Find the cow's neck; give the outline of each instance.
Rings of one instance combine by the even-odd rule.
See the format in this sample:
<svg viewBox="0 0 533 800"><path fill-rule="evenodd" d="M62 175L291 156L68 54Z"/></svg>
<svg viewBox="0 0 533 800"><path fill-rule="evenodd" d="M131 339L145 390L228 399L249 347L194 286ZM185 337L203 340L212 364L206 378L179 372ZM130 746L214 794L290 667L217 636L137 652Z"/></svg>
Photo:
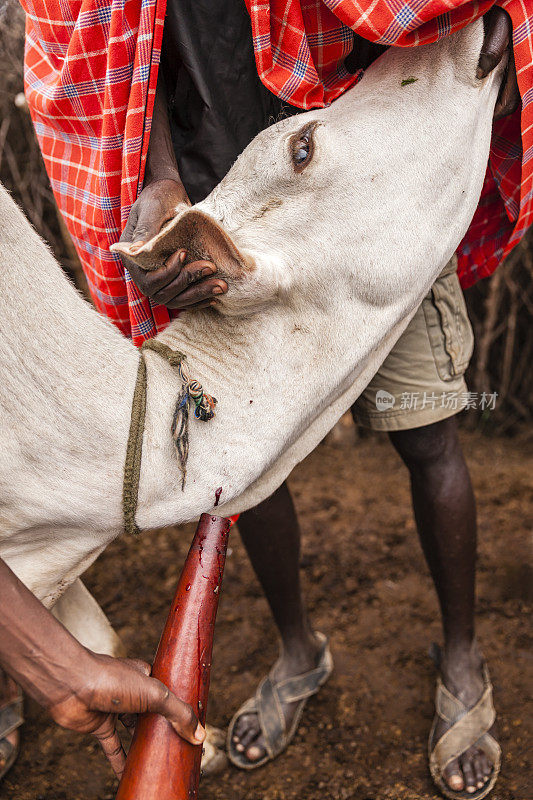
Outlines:
<svg viewBox="0 0 533 800"><path fill-rule="evenodd" d="M160 338L172 348L186 353L191 376L202 383L204 390L218 399L216 417L207 423L191 418L189 432L190 447L184 491L170 433L172 415L180 383L175 371L157 354L147 352L148 380L146 429L137 521L144 528L181 522L194 518L199 512L213 510L216 489L222 488L220 504L230 504L273 467L279 460L312 426L324 409L331 408L333 417L346 410L332 407L345 392L350 392L353 399L372 374L367 372L390 346L382 330L394 332L395 326L408 312L403 308L366 309L367 328L361 331L362 308L355 300L349 305L342 292L338 315L331 313L336 303L332 293L328 298L328 310L303 304L300 309L275 305L267 311L239 319L223 317L213 313L191 313L173 322ZM306 449L310 449L325 435L324 431Z"/></svg>
<svg viewBox="0 0 533 800"><path fill-rule="evenodd" d="M298 316L293 310L276 306L267 311L244 318L223 317L213 312L187 314L172 323L159 338L174 349L185 353L191 377L201 382L205 391L218 399L216 417L207 423L191 418L189 426L190 447L184 491L170 435L171 418L180 384L175 371L157 354L147 352L148 384L145 444L139 498L138 521L142 528L186 520L215 506L215 489L222 487L221 504L243 492L281 452L294 432L296 419L305 424L301 409L300 376L306 373L306 395L314 396L313 375L302 362L313 347L308 335L296 329Z"/></svg>

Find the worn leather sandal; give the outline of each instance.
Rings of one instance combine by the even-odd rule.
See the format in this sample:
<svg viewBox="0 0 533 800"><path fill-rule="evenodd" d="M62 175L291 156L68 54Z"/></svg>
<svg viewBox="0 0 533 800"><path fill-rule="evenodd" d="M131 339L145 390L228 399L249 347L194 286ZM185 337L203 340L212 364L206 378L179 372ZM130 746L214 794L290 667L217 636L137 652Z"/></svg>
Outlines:
<svg viewBox="0 0 533 800"><path fill-rule="evenodd" d="M259 685L255 695L242 705L232 719L228 729L227 740L228 757L235 766L247 770L255 769L275 758L288 746L295 734L308 698L317 693L330 676L333 668L333 662L327 638L322 634L316 633L323 643L318 666L306 673L275 683L269 674ZM267 753L262 759L252 762L247 759L245 753L238 752L233 738L236 722L242 715L254 713L258 715ZM286 731L283 705L298 702L298 706L289 730Z"/></svg>
<svg viewBox="0 0 533 800"><path fill-rule="evenodd" d="M23 724L23 698L22 693L18 686L9 679L9 685L13 687L13 693L0 707L0 781L5 776L13 764L17 757L19 752L19 745L14 745L5 738Z"/></svg>
<svg viewBox="0 0 533 800"><path fill-rule="evenodd" d="M431 775L435 784L443 795L451 800L483 800L493 789L500 771L501 759L501 747L489 732L494 723L496 715L492 699L492 686L486 664L483 671L484 690L479 700L472 708L468 709L445 687L440 677L438 678L435 704L436 712L429 738L429 764ZM457 758L474 745L485 752L493 765L492 773L483 787L472 793L465 790L455 791L450 788L443 778L444 769L452 760ZM451 723L451 727L434 743L434 736L436 727L440 719Z"/></svg>

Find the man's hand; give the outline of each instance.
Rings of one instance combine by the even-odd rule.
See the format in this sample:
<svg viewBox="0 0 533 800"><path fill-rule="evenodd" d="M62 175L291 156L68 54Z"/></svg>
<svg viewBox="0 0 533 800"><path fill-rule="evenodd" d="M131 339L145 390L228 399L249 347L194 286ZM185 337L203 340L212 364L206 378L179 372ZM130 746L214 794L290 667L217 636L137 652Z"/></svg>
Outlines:
<svg viewBox="0 0 533 800"><path fill-rule="evenodd" d="M125 754L116 727L118 716L130 731L134 724L131 714L149 712L158 713L166 717L177 733L192 744L200 745L205 737L205 731L198 721L191 707L180 700L158 680L150 677L150 667L146 662L124 659L117 659L89 652L89 657L79 672L79 688L67 690L65 698L47 708L54 721L63 727L81 733L91 733L97 738L117 777L121 777L125 764ZM69 683L77 681L73 667Z"/></svg>
<svg viewBox="0 0 533 800"><path fill-rule="evenodd" d="M187 254L184 249L175 253L158 269L147 272L143 270L127 257L121 256L121 260L139 289L154 301L170 308L202 308L216 303L216 296L225 293L228 287L224 280L211 277L216 274L216 267L213 263L203 260L190 262L184 265ZM189 206L190 202L181 181L166 178L154 181L144 188L131 210L120 241L140 243L148 241L160 231L164 224L173 218L180 206Z"/></svg>
<svg viewBox="0 0 533 800"><path fill-rule="evenodd" d="M155 99L145 175L145 186L132 208L120 241L142 243L157 235L164 224L173 218L180 206L190 206L190 202L180 177L173 147L168 114L166 91L163 74L160 69ZM216 303L216 296L225 293L228 288L225 281L212 277L216 272L216 265L204 260L186 263L187 253L183 250L175 253L157 270L144 271L128 258L121 256L123 264L142 293L158 303L171 308L202 308Z"/></svg>
<svg viewBox="0 0 533 800"><path fill-rule="evenodd" d="M75 731L95 734L118 777L124 769L125 757L115 726L118 714L130 730L135 722L128 715L150 711L164 715L178 734L193 744L201 744L205 737L205 732L190 706L180 700L156 679L149 677L150 669L144 662L119 659L96 654L81 645L23 584L4 561L0 558L0 666L61 725Z"/></svg>
<svg viewBox="0 0 533 800"><path fill-rule="evenodd" d="M500 8L495 6L484 16L485 34L477 71L477 79L483 79L499 64L505 53L509 50L509 59L506 73L503 79L494 114L495 119L511 114L519 107L521 100L518 86L512 46L512 24L511 19L507 12Z"/></svg>

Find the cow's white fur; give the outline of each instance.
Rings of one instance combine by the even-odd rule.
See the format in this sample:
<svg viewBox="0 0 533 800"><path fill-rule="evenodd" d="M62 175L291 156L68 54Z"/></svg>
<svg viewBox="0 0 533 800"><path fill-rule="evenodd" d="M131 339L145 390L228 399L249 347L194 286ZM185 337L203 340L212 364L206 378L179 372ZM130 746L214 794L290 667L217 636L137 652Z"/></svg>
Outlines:
<svg viewBox="0 0 533 800"><path fill-rule="evenodd" d="M232 282L220 310L183 314L160 338L187 353L191 374L219 399L216 418L207 424L191 421L188 479L183 493L170 434L171 415L179 386L175 373L158 355L147 353L149 385L137 522L143 529L186 521L213 507L216 488L222 486L222 515L244 510L268 496L335 423L369 381L464 235L478 201L487 161L493 111L501 69L481 83L474 76L482 39L481 22L434 45L410 50L391 49L368 70L360 84L327 109L292 117L258 135L222 182L198 208L220 222L253 268ZM138 359L137 350L76 294L37 235L3 189L0 193L0 401L2 449L0 459L0 555L49 607L122 529L121 503L122 475ZM288 138L307 121L317 121L314 159L300 175L293 172L288 151ZM402 87L403 78L418 79Z"/></svg>

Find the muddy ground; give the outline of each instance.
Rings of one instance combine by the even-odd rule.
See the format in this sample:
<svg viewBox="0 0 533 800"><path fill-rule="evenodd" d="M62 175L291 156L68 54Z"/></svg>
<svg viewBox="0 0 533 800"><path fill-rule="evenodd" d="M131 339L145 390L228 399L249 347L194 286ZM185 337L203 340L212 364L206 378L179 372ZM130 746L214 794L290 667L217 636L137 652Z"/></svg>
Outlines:
<svg viewBox="0 0 533 800"><path fill-rule="evenodd" d="M441 640L436 601L418 545L411 512L406 472L385 438L364 438L353 448L354 429L346 423L339 434L331 435L294 473L290 481L300 514L304 543L302 566L307 597L316 627L331 637L336 670L328 685L310 703L292 748L275 762L251 774L229 768L220 776L202 781L201 800L428 800L437 796L429 779L425 751L433 710L434 668L427 654L429 643ZM483 649L491 667L505 759L493 800L532 800L533 782L527 751L531 749L531 705L527 706L532 674L531 575L527 570L533 514L533 448L526 443L465 433L462 437L479 501L480 540L478 626ZM151 659L193 530L188 526L144 535L140 541L122 540L113 544L86 575L86 582L104 608L132 654ZM237 706L250 694L277 654L276 636L238 535L234 530L218 616L209 722L225 727ZM64 732L49 722L35 704L28 703L22 756L0 789L0 797L21 800L104 800L115 796L116 784L94 741Z"/></svg>

